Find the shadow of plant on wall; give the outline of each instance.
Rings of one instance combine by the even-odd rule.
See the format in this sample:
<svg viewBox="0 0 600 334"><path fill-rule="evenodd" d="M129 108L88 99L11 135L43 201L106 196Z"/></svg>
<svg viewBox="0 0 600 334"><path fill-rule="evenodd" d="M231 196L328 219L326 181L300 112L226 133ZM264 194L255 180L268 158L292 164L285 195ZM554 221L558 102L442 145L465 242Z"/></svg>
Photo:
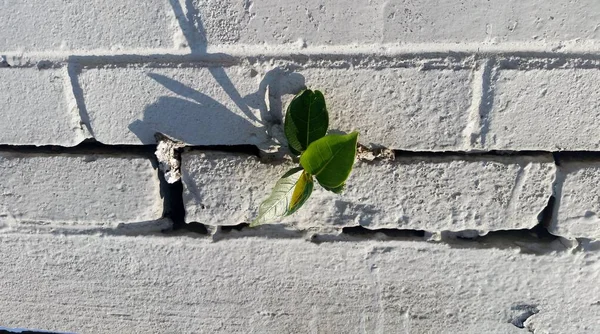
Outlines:
<svg viewBox="0 0 600 334"><path fill-rule="evenodd" d="M177 96L161 96L144 110L143 119L134 122L128 127L144 142L152 142L156 131L188 144L215 145L220 143L210 141L222 136L223 131L232 131L232 142L236 142L235 133L252 133L261 131L256 125L261 122L253 115L253 122L248 118L231 111L228 107L211 97L199 91L161 74L149 73L148 76Z"/></svg>
<svg viewBox="0 0 600 334"><path fill-rule="evenodd" d="M264 74L256 91L242 97L238 92L239 98L231 103L214 98L165 75L156 73L148 73L147 76L168 90L169 94L158 97L156 101L145 108L142 118L131 123L128 128L144 143L154 142L154 135L158 132L189 145L254 145L259 146L280 145L282 140L281 129L283 114L281 107L282 96L300 91L304 88L304 79L302 75L278 68L274 68ZM221 73L211 73L220 88L223 81L230 81L225 71ZM228 80L221 80L226 76ZM244 106L238 110L236 107Z"/></svg>

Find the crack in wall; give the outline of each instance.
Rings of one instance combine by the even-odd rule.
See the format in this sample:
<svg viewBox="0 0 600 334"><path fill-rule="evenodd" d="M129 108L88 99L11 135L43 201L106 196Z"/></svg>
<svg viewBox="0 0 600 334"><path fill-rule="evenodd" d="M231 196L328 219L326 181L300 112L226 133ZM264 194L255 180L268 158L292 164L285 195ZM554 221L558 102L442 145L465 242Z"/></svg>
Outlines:
<svg viewBox="0 0 600 334"><path fill-rule="evenodd" d="M546 206L540 213L538 217L539 224L530 229L491 231L484 235L470 231L432 231L401 229L371 229L361 226L350 226L339 229L332 228L328 231L316 230L294 231L283 225L274 225L249 228L247 223L230 226L221 226L215 227L198 222L186 222L183 198L184 186L181 180L171 184L166 181L163 174L158 171L158 160L154 154L157 145L106 145L89 138L75 147L50 146L26 146L0 145L0 152L4 152L27 155L86 154L101 154L126 157L133 155L146 157L152 160L159 176L161 191L163 198L163 219L172 223L171 228L164 228L163 233L190 233L210 237L215 241L251 236L259 236L271 238L304 238L314 243L328 242L396 239L447 243L455 247L517 247L529 252L538 253L569 249L585 251L600 249L597 243L584 239L572 241L551 234L548 230L553 221L553 216L557 210L561 179L557 177L553 182L553 195L549 198ZM518 157L526 156L547 159L547 154L552 154L556 165L560 166L563 161L594 160L600 161L600 152L580 151L564 151L560 152L528 151L450 152L446 151L440 152L392 150L377 148L375 159L384 163L393 159L389 152L395 157L437 157L441 159L493 159L497 157L513 156ZM260 157L262 153L260 149L253 145L240 145L236 146L187 146L182 150L191 151L203 150L247 154ZM140 235L157 232L120 226L115 229L106 228L98 230L83 229L73 232L78 234L93 233L125 235ZM68 231L55 230L56 233L72 233ZM363 147L363 153L371 149Z"/></svg>

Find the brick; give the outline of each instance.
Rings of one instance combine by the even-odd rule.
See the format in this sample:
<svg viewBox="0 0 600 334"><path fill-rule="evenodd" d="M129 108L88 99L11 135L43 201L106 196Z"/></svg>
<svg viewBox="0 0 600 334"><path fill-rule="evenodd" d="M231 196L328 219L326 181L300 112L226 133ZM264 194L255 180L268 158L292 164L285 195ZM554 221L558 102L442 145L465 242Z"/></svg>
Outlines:
<svg viewBox="0 0 600 334"><path fill-rule="evenodd" d="M600 181L600 163L591 161L575 162L561 163L559 170L559 177L557 181L557 201L555 205L555 213L553 223L550 229L551 233L568 238L583 238L600 239L600 218L597 216L600 211L600 189L597 188Z"/></svg>
<svg viewBox="0 0 600 334"><path fill-rule="evenodd" d="M357 163L343 193L339 195L327 192L316 186L311 197L300 211L282 221L302 229L316 227L337 227L361 225L371 229L388 228L423 230L433 232L475 230L483 234L488 231L531 228L538 223L538 216L545 207L552 193L552 185L555 169L551 156L544 155L533 157L436 157L424 156L399 158L393 162ZM260 202L266 198L277 179L293 164L262 164L254 157L215 152L197 152L191 151L182 155L182 174L186 220L211 225L232 225L251 221L255 216Z"/></svg>
<svg viewBox="0 0 600 334"><path fill-rule="evenodd" d="M57 0L30 2L10 0L4 3L3 8L5 19L0 22L0 50L5 51L85 50L105 49L115 50L126 48L130 49L149 48L172 48L177 27L171 6L167 0L134 1L130 0L113 1L93 0L85 3Z"/></svg>
<svg viewBox="0 0 600 334"><path fill-rule="evenodd" d="M469 70L439 70L421 71L415 68L371 69L323 69L304 69L293 74L304 76L306 85L311 88L322 90L325 96L330 116L330 129L348 132L355 130L360 132L359 141L364 144L373 144L395 149L423 151L470 150L471 144L465 145L464 129L468 126L470 109L473 94L471 85L472 75ZM290 80L291 85L285 80L292 75L282 78L280 84L288 92L295 90L288 86L298 85L298 80Z"/></svg>
<svg viewBox="0 0 600 334"><path fill-rule="evenodd" d="M93 154L83 155L41 155L0 152L0 169L4 172L0 181L0 222L5 224L38 223L57 225L70 225L82 227L104 226L109 227L124 223L143 222L161 218L162 208L158 177L150 159L136 156L126 157L106 156Z"/></svg>
<svg viewBox="0 0 600 334"><path fill-rule="evenodd" d="M301 3L291 0L279 0L244 2L230 0L224 1L204 1L194 0L193 4L197 14L197 21L201 23L209 42L213 44L287 44L299 41L298 45L333 45L363 43L399 43L530 42L540 41L547 42L580 39L599 40L600 34L597 24L600 19L600 4L594 0L582 0L565 5L544 0L502 2L471 0L442 3L436 0L416 1L386 1L382 0L349 2L343 0L327 1L309 0Z"/></svg>
<svg viewBox="0 0 600 334"><path fill-rule="evenodd" d="M485 137L484 147L489 150L545 150L550 151L573 150L598 150L600 146L600 92L597 88L597 84L600 80L600 73L596 70L570 69L558 69L554 70L538 70L522 71L510 70L500 71L494 85L493 107L487 122L489 129Z"/></svg>
<svg viewBox="0 0 600 334"><path fill-rule="evenodd" d="M414 333L520 333L524 331L509 323L529 305L541 311L524 322L527 328L541 332L564 333L594 333L600 314L597 307L589 306L597 301L600 289L597 283L598 253L576 254L565 252L541 255L527 254L512 249L451 247L447 245L421 242L346 242L314 244L298 239L243 238L216 242L205 239L178 237L135 237L23 235L0 233L0 264L4 271L0 278L0 314L4 326L91 333L99 332L256 333L385 333L403 331Z"/></svg>
<svg viewBox="0 0 600 334"><path fill-rule="evenodd" d="M266 112L264 94L257 94L260 78L252 76L251 68L242 67L222 68L150 68L129 67L112 69L87 69L81 74L80 79L92 131L97 140L106 144L155 144L154 132L159 132L193 145L240 145L245 144L258 145L268 140L265 129L260 121L262 113Z"/></svg>
<svg viewBox="0 0 600 334"><path fill-rule="evenodd" d="M35 68L0 68L0 144L19 145L51 145L72 146L76 145L86 137L82 129L79 112L72 96L70 82L66 69L57 69L39 70Z"/></svg>
<svg viewBox="0 0 600 334"><path fill-rule="evenodd" d="M357 130L361 132L360 142L407 150L448 150L469 149L470 145L464 146L464 130L467 126L472 96L470 71L420 71L416 69L302 69L288 74L278 67L268 71L261 65L253 67L237 66L226 68L126 68L86 70L80 78L92 130L96 139L106 144L150 144L155 142L154 133L158 131L193 145L237 145L244 144L267 146L273 142L267 133L280 132L283 113L292 97L306 85L325 93L333 129L346 131ZM269 107L265 104L266 86L269 86Z"/></svg>

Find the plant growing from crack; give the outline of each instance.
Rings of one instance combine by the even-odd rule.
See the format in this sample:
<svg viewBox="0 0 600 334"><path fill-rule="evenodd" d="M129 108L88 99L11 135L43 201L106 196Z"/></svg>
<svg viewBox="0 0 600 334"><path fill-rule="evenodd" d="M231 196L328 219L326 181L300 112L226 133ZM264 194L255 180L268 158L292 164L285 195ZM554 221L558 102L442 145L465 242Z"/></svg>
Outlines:
<svg viewBox="0 0 600 334"><path fill-rule="evenodd" d="M345 135L335 134L326 135L329 123L329 118L323 94L317 90L313 91L307 89L296 95L289 105L285 116L284 129L290 151L299 158L300 166L292 169L285 173L276 183L270 195L259 207L258 217L250 225L251 227L272 222L296 212L306 201L312 193L315 178L324 189L337 193L341 193L354 164L357 146L358 132L354 132Z"/></svg>

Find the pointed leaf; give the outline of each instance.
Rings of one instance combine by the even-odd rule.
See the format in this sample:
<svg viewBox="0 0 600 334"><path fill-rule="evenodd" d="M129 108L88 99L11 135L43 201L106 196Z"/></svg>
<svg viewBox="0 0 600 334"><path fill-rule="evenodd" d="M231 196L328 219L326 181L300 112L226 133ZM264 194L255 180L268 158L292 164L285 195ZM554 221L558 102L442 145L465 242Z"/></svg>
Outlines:
<svg viewBox="0 0 600 334"><path fill-rule="evenodd" d="M313 179L311 175L304 171L296 184L290 203L287 215L293 214L295 212L304 204L309 197L312 192L314 185Z"/></svg>
<svg viewBox="0 0 600 334"><path fill-rule="evenodd" d="M334 193L338 194L342 193L342 192L344 188L345 184L343 184L335 188L331 188L324 186L321 183L321 186L325 189Z"/></svg>
<svg viewBox="0 0 600 334"><path fill-rule="evenodd" d="M312 191L313 185L312 176L307 180L304 174L302 167L298 167L290 170L283 175L276 183L269 197L260 204L258 216L250 225L251 227L267 223L273 222L296 211L306 200ZM298 190L298 183L303 190ZM295 197L296 191L301 192Z"/></svg>
<svg viewBox="0 0 600 334"><path fill-rule="evenodd" d="M304 90L297 95L291 102L288 107L285 118L284 130L290 149L294 154L298 154L306 150L310 143L324 136L327 132L329 119L324 97L320 91Z"/></svg>
<svg viewBox="0 0 600 334"><path fill-rule="evenodd" d="M354 132L346 135L328 135L312 143L300 157L300 164L304 167L305 171L315 176L320 184L330 190L338 188L344 184L350 173L355 160L358 132Z"/></svg>

